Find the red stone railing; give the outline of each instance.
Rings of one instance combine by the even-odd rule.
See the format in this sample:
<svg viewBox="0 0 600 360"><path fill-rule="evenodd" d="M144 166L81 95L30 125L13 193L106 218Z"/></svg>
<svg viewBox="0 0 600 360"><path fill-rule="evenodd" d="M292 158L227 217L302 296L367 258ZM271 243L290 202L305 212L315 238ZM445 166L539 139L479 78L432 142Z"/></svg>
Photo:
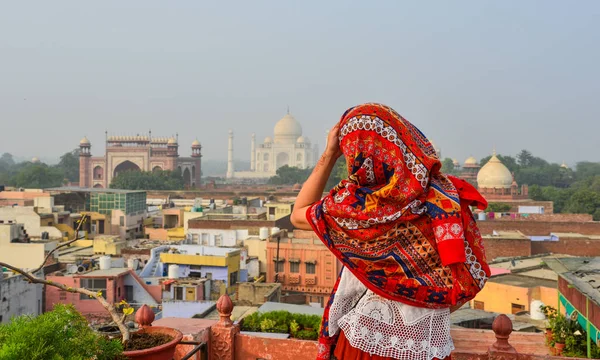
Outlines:
<svg viewBox="0 0 600 360"><path fill-rule="evenodd" d="M209 320L195 319L163 319L163 326L175 325L179 323L196 321L205 323L201 327L206 330L206 334L203 338L209 341L209 359L228 360L259 360L263 359L284 360L315 359L318 345L317 341L310 341L294 339L280 339L247 335L240 333L239 325L232 322L231 315L234 306L229 296L224 295L217 301L217 309L221 319L208 325ZM456 348L452 355L453 360L523 360L562 359L550 356L544 342L544 335L540 333L512 333L512 321L505 315L499 315L493 322L492 331L486 330L464 329L452 329L452 334ZM185 333L190 331L181 330Z"/></svg>

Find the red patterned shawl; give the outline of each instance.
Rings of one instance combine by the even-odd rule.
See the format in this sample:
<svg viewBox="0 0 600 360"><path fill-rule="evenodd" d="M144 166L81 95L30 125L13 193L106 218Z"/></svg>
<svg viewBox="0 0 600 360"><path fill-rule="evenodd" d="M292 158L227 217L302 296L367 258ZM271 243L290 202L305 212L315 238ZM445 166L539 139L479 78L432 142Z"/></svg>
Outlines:
<svg viewBox="0 0 600 360"><path fill-rule="evenodd" d="M430 142L418 129L392 109L384 105L370 103L351 108L344 113L340 122L340 146L347 161L349 177L336 186L328 195L307 209L307 219L323 242L342 263L351 272L372 291L386 298L419 307L442 308L464 303L476 295L490 276L480 235L469 207L474 206L484 209L488 204L474 187L462 180L440 173L441 164ZM321 333L321 344L330 343L334 338L328 332L328 309L335 296L335 288L325 311Z"/></svg>

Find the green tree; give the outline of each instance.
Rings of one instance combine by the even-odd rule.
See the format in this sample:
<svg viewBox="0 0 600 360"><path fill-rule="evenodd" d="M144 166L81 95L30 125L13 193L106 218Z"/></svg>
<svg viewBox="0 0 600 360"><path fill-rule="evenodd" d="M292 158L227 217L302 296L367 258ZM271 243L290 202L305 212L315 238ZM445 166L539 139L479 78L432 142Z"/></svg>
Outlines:
<svg viewBox="0 0 600 360"><path fill-rule="evenodd" d="M184 187L184 181L180 170L174 171L151 171L147 172L137 171L127 171L121 173L113 179L110 185L111 188L134 190L182 190Z"/></svg>
<svg viewBox="0 0 600 360"><path fill-rule="evenodd" d="M592 162L578 162L576 166L575 176L576 180L583 180L592 177L600 175L600 162L596 163Z"/></svg>
<svg viewBox="0 0 600 360"><path fill-rule="evenodd" d="M517 162L519 166L524 167L530 166L533 159L533 157L532 153L527 150L523 149L517 156Z"/></svg>
<svg viewBox="0 0 600 360"><path fill-rule="evenodd" d="M54 167L50 167L42 163L26 163L18 165L19 169L15 174L15 175L10 178L9 183L17 187L28 188L45 188L61 186L64 178L62 172L58 169Z"/></svg>
<svg viewBox="0 0 600 360"><path fill-rule="evenodd" d="M285 165L276 170L276 175L270 178L269 181L270 184L279 185L293 185L297 183L303 184L309 176L313 170L310 168L306 169L302 169L297 167L292 167Z"/></svg>
<svg viewBox="0 0 600 360"><path fill-rule="evenodd" d="M455 173L455 169L454 162L453 160L449 158L445 158L442 162L442 169L441 167L442 172L446 173L451 175Z"/></svg>
<svg viewBox="0 0 600 360"><path fill-rule="evenodd" d="M64 178L72 182L78 181L79 177L79 148L74 150L66 153L61 156L59 162L57 166L63 173Z"/></svg>
<svg viewBox="0 0 600 360"><path fill-rule="evenodd" d="M600 220L600 211L597 210L600 209L600 193L594 191L588 188L583 188L574 192L570 198L567 201L565 205L564 211L568 213L582 213L591 214L594 216L594 220Z"/></svg>
<svg viewBox="0 0 600 360"><path fill-rule="evenodd" d="M511 207L509 204L499 203L489 203L488 206L487 211L496 213L497 212L506 212L510 211Z"/></svg>

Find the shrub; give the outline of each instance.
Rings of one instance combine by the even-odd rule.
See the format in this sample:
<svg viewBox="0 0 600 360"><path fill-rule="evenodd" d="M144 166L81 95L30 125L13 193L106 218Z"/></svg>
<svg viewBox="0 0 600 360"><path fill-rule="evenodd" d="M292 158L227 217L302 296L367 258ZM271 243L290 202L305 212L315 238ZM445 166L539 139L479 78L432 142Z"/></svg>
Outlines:
<svg viewBox="0 0 600 360"><path fill-rule="evenodd" d="M120 357L123 350L121 342L117 340L109 340L94 332L89 326L85 318L71 305L57 305L54 310L36 317L26 315L14 318L11 322L0 326L0 359L56 360L74 360L87 359L112 360Z"/></svg>
<svg viewBox="0 0 600 360"><path fill-rule="evenodd" d="M321 321L321 317L316 315L293 314L287 311L274 311L263 313L256 312L242 320L242 331L258 331L272 333L287 333L296 338L310 340L314 340L318 339L318 333Z"/></svg>

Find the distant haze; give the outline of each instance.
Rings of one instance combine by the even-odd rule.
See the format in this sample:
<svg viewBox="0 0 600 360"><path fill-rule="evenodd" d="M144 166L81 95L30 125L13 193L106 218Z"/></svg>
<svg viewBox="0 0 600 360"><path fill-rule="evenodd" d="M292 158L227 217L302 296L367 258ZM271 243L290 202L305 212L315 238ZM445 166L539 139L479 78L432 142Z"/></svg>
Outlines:
<svg viewBox="0 0 600 360"><path fill-rule="evenodd" d="M315 1L94 1L5 1L0 7L0 121L3 129L0 150L24 158L38 157L47 161L75 148L85 134L91 141L93 155L103 155L105 130L114 135L146 134L150 128L155 136L179 135L181 155L189 156L191 142L197 137L203 145L204 160L226 160L228 128L235 130L235 158L249 160L250 134L256 131L258 143L272 134L274 124L289 110L303 126L304 134L323 149L325 134L347 107L363 102L380 101L393 107L420 128L442 151L442 155L463 161L467 156L485 157L495 146L500 154L514 155L522 148L553 162L599 161L600 95L600 1L533 1Z"/></svg>

